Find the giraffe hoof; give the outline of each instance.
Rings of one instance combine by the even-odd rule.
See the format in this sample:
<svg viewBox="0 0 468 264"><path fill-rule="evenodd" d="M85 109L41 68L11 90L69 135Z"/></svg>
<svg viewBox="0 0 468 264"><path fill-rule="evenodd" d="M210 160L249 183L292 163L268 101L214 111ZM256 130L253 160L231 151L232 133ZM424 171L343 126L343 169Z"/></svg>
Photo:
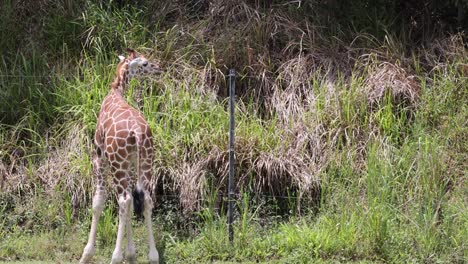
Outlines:
<svg viewBox="0 0 468 264"><path fill-rule="evenodd" d="M153 250L155 251L150 251L149 258L149 263L152 264L159 264L159 255L157 251L158 250Z"/></svg>
<svg viewBox="0 0 468 264"><path fill-rule="evenodd" d="M84 250L83 253L83 254L79 262L81 264L85 264L90 262L94 254L94 246L92 245L87 245Z"/></svg>
<svg viewBox="0 0 468 264"><path fill-rule="evenodd" d="M136 261L136 255L132 255L128 256L127 254L126 259L126 263L130 264L134 264L138 263Z"/></svg>
<svg viewBox="0 0 468 264"><path fill-rule="evenodd" d="M122 255L119 255L113 254L112 258L111 263L112 264L122 263L123 258Z"/></svg>
<svg viewBox="0 0 468 264"><path fill-rule="evenodd" d="M80 259L79 264L85 264L90 263L91 258L85 257L84 256Z"/></svg>

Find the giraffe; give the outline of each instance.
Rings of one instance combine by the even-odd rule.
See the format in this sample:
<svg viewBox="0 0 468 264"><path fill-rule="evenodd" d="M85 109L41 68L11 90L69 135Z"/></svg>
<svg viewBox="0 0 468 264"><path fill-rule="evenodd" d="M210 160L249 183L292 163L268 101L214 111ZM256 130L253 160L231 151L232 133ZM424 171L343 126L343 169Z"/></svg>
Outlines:
<svg viewBox="0 0 468 264"><path fill-rule="evenodd" d="M134 206L136 214L141 214L143 210L148 233L149 255L150 263L159 263L159 255L156 248L152 231L151 214L153 204L150 194L150 185L153 157L153 151L152 134L149 126L142 113L131 107L126 101L124 96L130 80L135 77L153 73L163 73L158 64L149 62L144 56L133 50L127 48L127 57L119 56L120 61L117 67L115 79L111 85L111 92L104 98L99 114L94 139L95 149L93 153L93 168L95 176L95 191L92 203L92 222L88 241L79 263L88 263L94 254L97 229L99 218L105 206L106 195L106 176L111 173L119 207L119 219L116 243L112 258L111 263L121 263L123 259L122 246L125 228L127 232L126 263L134 263L136 259L136 252L132 237L131 213Z"/></svg>

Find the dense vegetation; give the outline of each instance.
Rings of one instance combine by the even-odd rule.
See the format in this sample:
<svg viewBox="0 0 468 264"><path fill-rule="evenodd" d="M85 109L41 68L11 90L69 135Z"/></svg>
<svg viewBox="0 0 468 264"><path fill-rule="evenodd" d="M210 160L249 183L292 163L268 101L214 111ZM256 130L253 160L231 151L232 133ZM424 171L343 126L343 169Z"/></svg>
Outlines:
<svg viewBox="0 0 468 264"><path fill-rule="evenodd" d="M0 260L77 261L85 244L89 227L92 190L92 137L100 104L115 76L117 57L129 46L162 63L166 71L160 78L132 81L128 100L145 114L155 136L155 220L157 246L166 263L192 263L216 261L297 263L331 261L463 263L468 261L468 188L467 180L468 58L466 35L466 1L349 1L188 1L165 1L5 0L0 3L0 191ZM223 196L226 192L228 122L226 73L229 68L237 69L236 145L238 196L234 244L227 241ZM116 233L115 202L111 195L98 230L97 262L108 262ZM139 258L146 259L144 227L137 223L136 235ZM134 93L143 95L141 100L134 100Z"/></svg>

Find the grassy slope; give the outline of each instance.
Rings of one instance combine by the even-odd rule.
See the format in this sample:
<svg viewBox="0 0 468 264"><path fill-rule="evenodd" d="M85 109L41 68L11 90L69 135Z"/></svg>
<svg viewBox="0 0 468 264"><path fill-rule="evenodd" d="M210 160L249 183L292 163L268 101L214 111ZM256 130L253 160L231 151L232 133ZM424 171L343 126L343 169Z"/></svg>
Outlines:
<svg viewBox="0 0 468 264"><path fill-rule="evenodd" d="M468 191L466 170L467 56L463 35L427 39L424 47L415 45L410 34L402 34L385 27L367 27L389 23L385 17L353 18L355 29L351 30L342 23L328 25L327 13L316 6L283 6L261 7L230 2L224 8L215 1L209 12L205 5L175 6L168 2L131 7L63 1L37 1L35 6L26 7L8 0L2 12L1 49L3 55L0 67L1 102L0 171L2 178L0 201L0 260L77 261L87 238L92 177L89 153L97 111L113 77L117 51L129 46L153 52L150 57L160 59L168 71L159 79L132 83L132 88L149 87L144 93L143 111L150 123L156 138L158 189L168 194L180 193L180 201L185 210L198 209L194 218L182 218L179 206L159 198L159 207L164 207L155 217L158 245L167 263L208 262L214 261L300 263L311 259L335 262L465 262L468 257ZM224 191L228 115L226 111L224 72L233 66L241 73L255 78L238 78L238 91L241 96L237 110L239 178L246 195L238 202L239 213L233 246L227 242L225 218L216 211L216 194ZM317 178L322 186L318 210L302 209L299 216L294 198L286 207L280 201L266 202L253 194L260 193L295 196L315 190ZM114 201L100 223L97 262L106 262L111 253L116 230ZM139 226L136 231L139 259L145 259L144 229ZM286 219L274 216L275 208L279 211L290 210L292 216ZM26 15L36 9L38 16ZM358 34L353 30L361 30L370 34Z"/></svg>

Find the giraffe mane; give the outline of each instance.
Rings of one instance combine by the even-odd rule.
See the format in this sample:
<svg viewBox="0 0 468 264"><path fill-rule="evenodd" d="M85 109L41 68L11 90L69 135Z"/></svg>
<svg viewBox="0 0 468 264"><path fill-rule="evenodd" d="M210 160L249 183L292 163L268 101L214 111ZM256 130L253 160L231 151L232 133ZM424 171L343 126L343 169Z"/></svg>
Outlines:
<svg viewBox="0 0 468 264"><path fill-rule="evenodd" d="M111 85L112 90L113 89L117 89L119 85L122 80L121 79L121 71L123 67L128 67L128 64L125 59L123 60L121 60L117 66L116 71L116 76L114 80ZM125 68L124 70L126 70Z"/></svg>
<svg viewBox="0 0 468 264"><path fill-rule="evenodd" d="M128 54L127 57L122 56L120 55L118 56L120 60L117 66L116 71L116 77L112 83L111 84L111 88L115 90L116 88L117 90L119 86L123 80L122 79L122 75L126 73L122 73L122 71L127 71L130 61L134 60L136 58L141 56L138 52L132 49L128 48L126 50Z"/></svg>

